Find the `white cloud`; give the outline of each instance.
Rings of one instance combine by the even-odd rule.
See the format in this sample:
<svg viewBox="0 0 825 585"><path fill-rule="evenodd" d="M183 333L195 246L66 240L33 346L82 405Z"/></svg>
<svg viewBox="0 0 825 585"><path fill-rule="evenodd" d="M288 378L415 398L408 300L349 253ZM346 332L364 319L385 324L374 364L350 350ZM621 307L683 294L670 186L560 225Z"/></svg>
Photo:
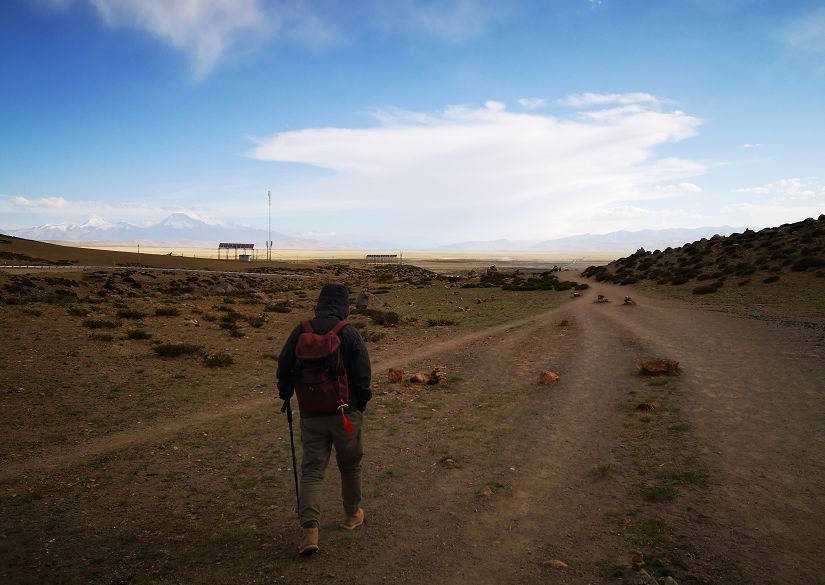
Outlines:
<svg viewBox="0 0 825 585"><path fill-rule="evenodd" d="M521 98L516 101L524 108L528 110L534 110L543 108L547 105L547 101L542 98Z"/></svg>
<svg viewBox="0 0 825 585"><path fill-rule="evenodd" d="M747 143L742 145L742 148L748 149L757 148L761 146L761 144L757 143Z"/></svg>
<svg viewBox="0 0 825 585"><path fill-rule="evenodd" d="M681 182L677 184L665 185L658 185L653 189L658 193L670 195L680 195L686 193L700 193L704 190L699 186L693 183L687 182Z"/></svg>
<svg viewBox="0 0 825 585"><path fill-rule="evenodd" d="M680 112L666 112L642 107L628 111L614 111L604 117L567 119L527 112L511 113L499 102L490 102L483 107L453 106L434 113L381 110L375 113L377 126L366 128L317 128L285 132L259 139L249 156L262 160L302 163L335 171L334 175L292 193L297 199L321 192L338 201L360 201L366 211L398 218L399 228L413 233L416 229L484 232L545 236L555 222L584 221L591 209L618 201L632 201L657 184L677 182L690 192L692 183L678 181L704 173L706 163L676 158L658 158L654 152L661 145L694 136L700 120Z"/></svg>
<svg viewBox="0 0 825 585"><path fill-rule="evenodd" d="M638 92L620 94L614 93L587 93L571 94L563 98L558 101L559 105L576 108L594 106L601 106L614 104L621 105L643 105L647 106L661 103L660 99L650 93Z"/></svg>
<svg viewBox="0 0 825 585"><path fill-rule="evenodd" d="M733 193L772 194L776 196L778 201L800 201L825 200L825 184L816 178L802 179L794 177L795 178L784 179L758 186L734 189Z"/></svg>
<svg viewBox="0 0 825 585"><path fill-rule="evenodd" d="M21 196L13 196L8 198L11 204L19 208L30 209L47 209L51 210L59 208L64 208L68 206L68 201L62 197L55 197L55 196L36 199L31 199Z"/></svg>
<svg viewBox="0 0 825 585"><path fill-rule="evenodd" d="M209 73L226 52L241 44L258 41L274 23L263 11L257 0L88 0L96 9L105 22L111 27L124 27L147 31L167 43L188 53L192 60L194 78L201 79Z"/></svg>

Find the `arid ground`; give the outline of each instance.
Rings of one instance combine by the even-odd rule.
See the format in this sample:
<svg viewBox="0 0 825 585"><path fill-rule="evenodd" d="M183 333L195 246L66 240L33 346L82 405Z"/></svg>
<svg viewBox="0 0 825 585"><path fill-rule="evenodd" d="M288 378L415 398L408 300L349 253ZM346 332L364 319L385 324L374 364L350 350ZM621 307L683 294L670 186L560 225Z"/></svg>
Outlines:
<svg viewBox="0 0 825 585"><path fill-rule="evenodd" d="M699 300L648 286L595 283L577 299L568 291L513 291L472 287L413 268L329 265L251 276L154 272L143 270L0 271L2 336L0 482L0 580L4 583L526 583L619 584L633 554L641 551L651 574L683 583L768 585L824 582L821 561L825 540L825 343L822 279L752 289L747 299ZM310 314L320 284L327 280L344 280L354 293L371 291L400 317L390 328L361 313L351 316L367 340L373 364L374 397L365 416L364 504L368 522L353 534L342 530L335 463L327 475L320 553L308 559L295 555L298 534L288 428L274 389L275 358L292 325ZM410 374L445 368L447 385L389 384L390 366ZM679 360L676 375L641 376L637 364L654 356ZM540 386L537 376L546 369L559 373L559 381ZM589 282L573 272L561 278ZM599 293L613 302L593 303ZM229 284L229 292L208 291ZM621 304L629 294L637 304Z"/></svg>

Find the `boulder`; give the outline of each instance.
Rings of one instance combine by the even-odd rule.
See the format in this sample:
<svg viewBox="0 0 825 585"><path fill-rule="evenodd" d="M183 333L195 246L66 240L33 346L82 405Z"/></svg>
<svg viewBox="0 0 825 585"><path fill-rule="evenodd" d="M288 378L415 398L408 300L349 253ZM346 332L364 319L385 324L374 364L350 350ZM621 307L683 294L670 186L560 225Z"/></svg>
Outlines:
<svg viewBox="0 0 825 585"><path fill-rule="evenodd" d="M388 373L388 379L390 383L401 383L403 380L403 371L393 368L389 368Z"/></svg>
<svg viewBox="0 0 825 585"><path fill-rule="evenodd" d="M408 380L409 383L416 384L423 384L427 383L428 378L424 374L416 373L411 376Z"/></svg>
<svg viewBox="0 0 825 585"><path fill-rule="evenodd" d="M440 385L448 383L446 372L441 368L436 368L432 370L426 384L433 385Z"/></svg>
<svg viewBox="0 0 825 585"><path fill-rule="evenodd" d="M560 560L556 559L542 561L542 566L549 567L556 569L565 569L569 566L564 562Z"/></svg>
<svg viewBox="0 0 825 585"><path fill-rule="evenodd" d="M653 358L645 361L639 366L640 369L640 373L647 375L655 375L673 372L677 371L679 367L679 362L669 358Z"/></svg>
<svg viewBox="0 0 825 585"><path fill-rule="evenodd" d="M209 288L208 291L211 294L227 294L231 293L235 291L235 287L226 282L222 282L214 285Z"/></svg>
<svg viewBox="0 0 825 585"><path fill-rule="evenodd" d="M636 305L636 302L629 296L625 296L624 299L623 304L626 305Z"/></svg>
<svg viewBox="0 0 825 585"><path fill-rule="evenodd" d="M355 302L355 306L357 310L380 310L387 306L380 298L370 292L364 291L359 294Z"/></svg>
<svg viewBox="0 0 825 585"><path fill-rule="evenodd" d="M541 384L547 384L558 381L561 378L558 374L552 371L542 371L539 376L538 383Z"/></svg>

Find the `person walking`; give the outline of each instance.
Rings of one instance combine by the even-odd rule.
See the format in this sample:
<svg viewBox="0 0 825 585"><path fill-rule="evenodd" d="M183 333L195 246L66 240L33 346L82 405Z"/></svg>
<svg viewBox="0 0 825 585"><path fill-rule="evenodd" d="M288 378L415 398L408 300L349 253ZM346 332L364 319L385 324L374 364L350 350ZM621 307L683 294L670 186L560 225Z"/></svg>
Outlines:
<svg viewBox="0 0 825 585"><path fill-rule="evenodd" d="M314 554L319 549L320 491L333 446L340 473L344 518L340 527L352 531L364 523L365 512L361 506L361 464L363 453L362 434L363 414L371 397L371 367L367 349L358 330L345 322L349 312L349 295L345 284L329 283L322 287L315 309L315 318L300 323L289 335L278 358L277 381L280 398L289 403L294 392L298 398L302 447L299 514L302 531L298 553L304 555Z"/></svg>

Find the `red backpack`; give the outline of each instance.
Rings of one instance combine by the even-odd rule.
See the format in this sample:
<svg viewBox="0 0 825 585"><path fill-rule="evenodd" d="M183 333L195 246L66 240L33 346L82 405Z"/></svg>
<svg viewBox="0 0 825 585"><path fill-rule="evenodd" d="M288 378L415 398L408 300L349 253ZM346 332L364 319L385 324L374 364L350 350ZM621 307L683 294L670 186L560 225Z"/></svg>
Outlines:
<svg viewBox="0 0 825 585"><path fill-rule="evenodd" d="M345 320L341 320L328 332L324 334L315 333L309 320L301 322L303 331L299 334L295 350L297 374L295 388L300 410L309 414L326 414L340 411L344 428L350 433L354 428L346 418L344 411L348 406L348 386L347 375L340 351L341 341L338 334L347 324Z"/></svg>

